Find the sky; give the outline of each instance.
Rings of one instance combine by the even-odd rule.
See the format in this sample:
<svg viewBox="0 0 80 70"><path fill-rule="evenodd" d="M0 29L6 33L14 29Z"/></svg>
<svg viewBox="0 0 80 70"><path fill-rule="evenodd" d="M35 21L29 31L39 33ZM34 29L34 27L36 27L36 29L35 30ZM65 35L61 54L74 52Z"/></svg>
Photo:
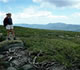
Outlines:
<svg viewBox="0 0 80 70"><path fill-rule="evenodd" d="M15 24L23 24L21 23L28 24L42 24L55 23L60 22L68 24L76 24L80 25L80 0L0 0L0 24L3 24L3 20L5 17L7 12L8 13L12 13L12 17L14 25Z"/></svg>

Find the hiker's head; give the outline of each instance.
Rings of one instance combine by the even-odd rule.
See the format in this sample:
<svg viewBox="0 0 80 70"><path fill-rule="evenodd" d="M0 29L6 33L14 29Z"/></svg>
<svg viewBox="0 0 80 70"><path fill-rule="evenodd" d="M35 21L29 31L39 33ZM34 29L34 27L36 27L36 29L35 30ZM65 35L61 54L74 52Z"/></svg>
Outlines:
<svg viewBox="0 0 80 70"><path fill-rule="evenodd" d="M11 13L7 13L6 15L7 17L11 17Z"/></svg>

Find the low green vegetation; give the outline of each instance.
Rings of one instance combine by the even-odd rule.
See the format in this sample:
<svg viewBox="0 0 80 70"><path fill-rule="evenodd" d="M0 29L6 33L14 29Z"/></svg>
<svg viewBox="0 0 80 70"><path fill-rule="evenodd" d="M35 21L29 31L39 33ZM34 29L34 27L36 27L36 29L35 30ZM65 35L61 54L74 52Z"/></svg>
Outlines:
<svg viewBox="0 0 80 70"><path fill-rule="evenodd" d="M78 67L80 66L80 32L65 31L51 30L35 29L20 27L15 27L15 32L17 37L19 37L23 41L25 46L28 50L33 52L34 53L39 53L37 52L42 51L43 55L39 57L38 57L37 61L39 62L46 61L55 61L59 63L64 65L65 67L70 68L75 66ZM5 27L4 29L1 25L0 28L0 33L3 33L4 36L6 36L6 32Z"/></svg>

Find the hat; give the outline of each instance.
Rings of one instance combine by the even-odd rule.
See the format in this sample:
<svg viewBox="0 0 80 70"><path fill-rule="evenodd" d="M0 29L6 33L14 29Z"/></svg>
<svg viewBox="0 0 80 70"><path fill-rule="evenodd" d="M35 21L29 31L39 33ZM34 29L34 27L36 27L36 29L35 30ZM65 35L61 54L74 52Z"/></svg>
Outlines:
<svg viewBox="0 0 80 70"><path fill-rule="evenodd" d="M6 15L11 15L11 13L7 13Z"/></svg>

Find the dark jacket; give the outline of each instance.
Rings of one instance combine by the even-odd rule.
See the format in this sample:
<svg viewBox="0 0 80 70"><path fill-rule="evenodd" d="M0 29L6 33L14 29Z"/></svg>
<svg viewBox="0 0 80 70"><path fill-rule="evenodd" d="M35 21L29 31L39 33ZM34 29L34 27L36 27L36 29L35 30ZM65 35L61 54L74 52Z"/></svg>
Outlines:
<svg viewBox="0 0 80 70"><path fill-rule="evenodd" d="M4 28L5 27L8 25L12 25L13 23L12 22L12 18L10 18L6 17L3 21Z"/></svg>

